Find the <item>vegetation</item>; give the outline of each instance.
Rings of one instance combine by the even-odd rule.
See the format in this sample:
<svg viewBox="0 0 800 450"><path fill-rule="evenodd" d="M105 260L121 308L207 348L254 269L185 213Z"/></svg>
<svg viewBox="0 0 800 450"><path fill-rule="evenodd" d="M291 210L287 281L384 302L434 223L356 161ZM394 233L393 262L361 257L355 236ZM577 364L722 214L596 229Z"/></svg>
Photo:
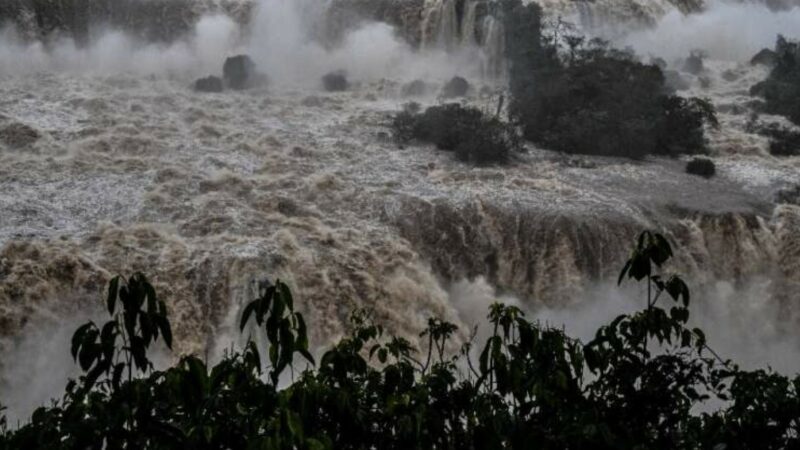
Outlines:
<svg viewBox="0 0 800 450"><path fill-rule="evenodd" d="M769 123L767 124L759 123L753 118L747 127L748 131L760 134L769 138L769 150L772 155L777 156L793 156L800 155L800 132L796 129L784 126L777 123Z"/></svg>
<svg viewBox="0 0 800 450"><path fill-rule="evenodd" d="M435 144L438 149L453 152L459 160L478 164L501 163L509 161L513 153L523 149L515 129L494 116L488 116L475 107L467 107L454 103L431 107L420 113L418 104L408 104L394 119L392 126L396 139L403 144L414 140Z"/></svg>
<svg viewBox="0 0 800 450"><path fill-rule="evenodd" d="M280 280L267 287L242 311L241 330L255 330L243 351L229 354L214 367L191 355L165 371L154 371L146 352L157 339L171 346L171 334L165 307L143 275L112 280L106 304L112 319L102 326L89 323L76 330L71 350L85 374L68 385L63 399L35 411L28 424L10 431L0 422L0 448L97 449L430 449L517 448L572 449L667 448L787 449L800 447L800 376L793 379L765 370L745 371L719 357L709 348L702 330L689 327L690 290L678 276L660 273L673 253L664 236L646 231L640 236L618 279L645 282L647 295L642 311L620 316L598 330L594 339L585 344L556 329L528 320L519 308L494 303L487 317L492 334L480 348L470 341L455 352L457 326L432 318L420 338L424 352L402 338L389 336L361 310L353 315L351 333L321 356L318 368L309 352L303 316L294 311L292 293ZM722 404L717 412L700 412L709 397ZM291 382L281 389L279 380L289 378Z"/></svg>
<svg viewBox="0 0 800 450"><path fill-rule="evenodd" d="M710 159L706 158L694 158L688 162L686 166L686 172L690 174L701 176L706 178L710 178L714 176L716 172L715 164Z"/></svg>
<svg viewBox="0 0 800 450"><path fill-rule="evenodd" d="M521 126L526 139L548 148L571 153L641 157L650 154L671 155L701 153L705 152L704 124L717 124L713 108L708 101L696 98L683 98L670 94L662 69L655 64L643 64L631 53L610 48L606 42L596 39L588 41L573 31L569 24L559 22L545 33L540 6L533 3L524 6L520 0L504 0L503 15L505 19L511 98L509 109L510 117ZM692 54L692 61L702 61L699 54Z"/></svg>
<svg viewBox="0 0 800 450"><path fill-rule="evenodd" d="M771 114L783 115L796 124L800 126L800 43L787 40L783 36L779 36L775 48L772 71L767 79L751 88L751 94L762 97L765 101L764 112Z"/></svg>

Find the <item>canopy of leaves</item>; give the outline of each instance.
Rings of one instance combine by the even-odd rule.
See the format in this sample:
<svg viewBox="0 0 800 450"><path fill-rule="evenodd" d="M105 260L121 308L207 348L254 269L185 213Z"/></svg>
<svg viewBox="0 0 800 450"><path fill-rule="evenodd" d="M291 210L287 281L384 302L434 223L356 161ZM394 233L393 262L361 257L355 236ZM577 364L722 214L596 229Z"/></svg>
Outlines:
<svg viewBox="0 0 800 450"><path fill-rule="evenodd" d="M521 0L504 0L503 13L506 29L506 48L509 65L510 88L512 97L509 110L511 118L521 125L525 138L550 149L573 153L640 157L650 154L673 155L705 152L707 144L704 135L704 124L717 124L713 107L705 100L694 98L682 98L669 93L661 67L641 63L632 53L609 48L606 42L596 39L587 42L584 37L574 32L569 24L560 21L544 32L541 9L535 2L523 6Z"/></svg>

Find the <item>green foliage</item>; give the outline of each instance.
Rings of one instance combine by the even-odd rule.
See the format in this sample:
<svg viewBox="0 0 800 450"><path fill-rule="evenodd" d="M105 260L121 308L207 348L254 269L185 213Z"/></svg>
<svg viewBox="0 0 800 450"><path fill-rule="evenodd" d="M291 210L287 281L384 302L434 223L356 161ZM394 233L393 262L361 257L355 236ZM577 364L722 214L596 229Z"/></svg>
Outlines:
<svg viewBox="0 0 800 450"><path fill-rule="evenodd" d="M560 21L544 32L541 8L533 2L524 6L520 0L505 0L503 6L511 96L509 114L522 128L524 137L547 148L572 153L640 157L650 154L673 155L705 152L707 144L704 135L704 124L716 125L715 113L709 101L695 98L686 99L669 94L661 67L640 63L632 53L610 48L607 43L598 39L588 40L576 33L571 25Z"/></svg>
<svg viewBox="0 0 800 450"><path fill-rule="evenodd" d="M304 322L285 283L270 284L243 310L241 329L257 330L240 353L232 352L213 367L191 355L164 371L153 371L145 355L133 356L132 337L139 337L145 350L159 335L169 344L169 331L161 325L166 310L143 275L112 280L107 303L112 319L107 335L122 339L122 345L90 324L76 332L72 351L85 373L80 382L71 382L61 400L35 411L27 425L8 431L0 421L0 448L93 449L492 449L515 448L574 449L727 448L787 449L800 447L800 376L793 379L768 371L744 371L712 352L702 331L689 325L690 290L681 278L664 272L674 252L666 238L658 233L642 232L618 278L647 284L646 306L639 312L619 316L584 344L561 331L529 320L519 307L492 304L487 318L491 334L482 346L473 348L472 339L457 349L458 327L432 317L419 337L422 350L403 338L386 334L363 309L352 314L350 333L321 356L318 368L306 367L283 389L276 384L283 370L293 367L296 352L312 365ZM140 375L117 382L103 369L97 377L88 376L106 364L107 353ZM704 401L714 397L723 406L711 413ZM268 356L262 362L259 344ZM263 342L252 337L264 334Z"/></svg>
<svg viewBox="0 0 800 450"><path fill-rule="evenodd" d="M496 117L488 116L478 109L471 107L465 107L455 103L429 107L422 113L417 112L418 105L412 104L395 116L392 125L395 137L401 144L415 140L434 144L438 149L453 152L459 160L478 164L501 163L508 162L513 153L523 150L515 129Z"/></svg>
<svg viewBox="0 0 800 450"><path fill-rule="evenodd" d="M751 88L751 95L761 96L765 101L764 112L771 114L783 115L796 124L800 126L800 43L787 40L782 36L778 36L775 50L774 65L768 78L764 81L757 84Z"/></svg>

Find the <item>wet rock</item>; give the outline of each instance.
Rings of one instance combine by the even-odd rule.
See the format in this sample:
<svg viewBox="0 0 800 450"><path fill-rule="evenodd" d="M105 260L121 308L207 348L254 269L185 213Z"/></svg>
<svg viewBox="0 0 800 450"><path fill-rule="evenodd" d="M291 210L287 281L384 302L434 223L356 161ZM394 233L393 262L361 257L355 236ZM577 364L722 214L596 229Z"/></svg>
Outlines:
<svg viewBox="0 0 800 450"><path fill-rule="evenodd" d="M41 136L39 132L31 127L21 123L13 123L0 128L0 140L8 146L12 148L21 148L29 146L38 140Z"/></svg>
<svg viewBox="0 0 800 450"><path fill-rule="evenodd" d="M226 85L232 89L241 90L253 87L257 82L256 65L248 55L237 55L226 59L223 68L223 77Z"/></svg>
<svg viewBox="0 0 800 450"><path fill-rule="evenodd" d="M349 88L349 83L347 79L345 71L335 71L327 74L322 77L322 84L324 89L329 92L338 92L345 91Z"/></svg>
<svg viewBox="0 0 800 450"><path fill-rule="evenodd" d="M754 66L758 65L762 65L770 67L774 66L776 64L778 56L776 52L770 49L765 48L760 51L750 59L750 64Z"/></svg>
<svg viewBox="0 0 800 450"><path fill-rule="evenodd" d="M195 83L194 90L198 92L214 93L218 93L223 91L223 81L221 78L214 76L207 76L209 77L198 79Z"/></svg>
<svg viewBox="0 0 800 450"><path fill-rule="evenodd" d="M464 97L467 93L469 89L469 84L467 80L460 76L456 76L446 83L442 89L441 97L445 98L449 98Z"/></svg>
<svg viewBox="0 0 800 450"><path fill-rule="evenodd" d="M402 97L417 97L424 96L427 90L427 86L425 82L421 80L415 80L402 86L401 93Z"/></svg>

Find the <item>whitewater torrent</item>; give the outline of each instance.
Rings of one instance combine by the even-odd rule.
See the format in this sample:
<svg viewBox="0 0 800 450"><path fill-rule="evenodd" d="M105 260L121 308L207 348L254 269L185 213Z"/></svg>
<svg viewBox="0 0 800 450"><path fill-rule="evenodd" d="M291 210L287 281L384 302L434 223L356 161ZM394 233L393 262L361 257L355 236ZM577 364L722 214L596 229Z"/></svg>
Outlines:
<svg viewBox="0 0 800 450"><path fill-rule="evenodd" d="M236 316L260 280L279 278L291 285L318 351L346 332L348 315L357 307L369 307L389 331L413 339L433 315L470 329L496 298L517 303L536 316L583 336L617 313L641 306L642 288L611 286L636 234L644 228L662 228L680 249L672 268L686 274L693 289L697 323L705 327L715 348L746 363L798 371L797 295L800 290L800 209L789 194L800 184L800 159L770 157L765 138L746 132L751 110L748 88L766 76L766 69L747 65L750 54L773 44L776 34L800 29L799 9L773 13L761 5L707 4L705 13L685 16L687 2L615 0L541 2L551 16L576 17L585 31L604 35L647 56L663 56L675 69L694 47L708 50L705 74L687 75L687 94L709 97L720 112L721 128L708 131L718 175L710 181L683 173L685 161L653 158L643 161L562 155L534 147L509 167L469 167L425 146L398 147L389 136L389 119L408 99L401 96L403 84L419 78L430 86L429 96L413 99L425 105L437 104L436 90L453 75L467 76L472 84L468 102L493 112L502 91L504 33L483 2L421 1L418 51L388 24L367 21L345 33L336 47L311 38L322 27L321 0L262 0L246 26L216 11L197 21L188 38L168 43L146 43L121 30L102 31L88 47L69 40L31 41L8 27L0 33L0 356L11 363L0 370L0 400L19 418L58 393L74 370L68 355L68 334L85 318L102 319L101 292L112 274L145 271L169 306L178 354L193 352L212 359L237 340ZM270 85L248 91L202 94L191 91L192 80L220 71L225 56L248 52L270 79ZM344 93L323 93L319 76L339 69L347 71L353 87ZM745 36L722 45L716 35Z"/></svg>

